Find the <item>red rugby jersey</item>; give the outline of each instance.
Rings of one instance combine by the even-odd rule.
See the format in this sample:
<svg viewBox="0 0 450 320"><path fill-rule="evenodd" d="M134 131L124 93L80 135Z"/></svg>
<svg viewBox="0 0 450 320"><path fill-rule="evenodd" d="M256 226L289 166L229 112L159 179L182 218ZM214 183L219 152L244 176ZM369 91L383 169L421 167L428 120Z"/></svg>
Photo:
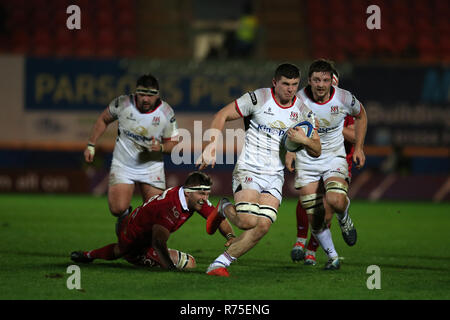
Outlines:
<svg viewBox="0 0 450 320"><path fill-rule="evenodd" d="M170 233L174 232L178 229L191 217L194 212L188 209L186 201L182 187L178 187L170 188L164 191L161 195L153 197L141 206L136 208L131 214L122 230L123 234L129 242L147 242L151 241L153 225L158 224L168 229ZM214 208L209 201L206 201L199 212L203 217L207 218Z"/></svg>

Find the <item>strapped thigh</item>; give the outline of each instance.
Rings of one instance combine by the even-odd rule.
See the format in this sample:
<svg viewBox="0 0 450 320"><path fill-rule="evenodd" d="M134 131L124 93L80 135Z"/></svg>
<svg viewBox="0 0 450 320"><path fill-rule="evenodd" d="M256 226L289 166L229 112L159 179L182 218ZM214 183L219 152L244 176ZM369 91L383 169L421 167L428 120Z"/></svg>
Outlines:
<svg viewBox="0 0 450 320"><path fill-rule="evenodd" d="M308 214L314 214L319 211L324 210L323 201L323 196L322 194L314 193L315 194L303 195L305 196L300 196L300 199L302 206Z"/></svg>
<svg viewBox="0 0 450 320"><path fill-rule="evenodd" d="M245 213L248 214L259 215L259 205L258 203L244 202L239 202L235 204L237 214Z"/></svg>
<svg viewBox="0 0 450 320"><path fill-rule="evenodd" d="M344 183L336 181L328 181L325 186L326 192L332 192L339 193L347 195L348 189L348 185L347 185Z"/></svg>

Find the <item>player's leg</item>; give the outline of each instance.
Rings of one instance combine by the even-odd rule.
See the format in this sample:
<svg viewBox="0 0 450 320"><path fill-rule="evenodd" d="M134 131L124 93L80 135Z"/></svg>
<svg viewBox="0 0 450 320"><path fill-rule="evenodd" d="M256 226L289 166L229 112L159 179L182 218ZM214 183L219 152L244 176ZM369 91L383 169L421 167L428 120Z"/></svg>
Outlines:
<svg viewBox="0 0 450 320"><path fill-rule="evenodd" d="M144 203L153 196L160 195L164 190L145 183L142 183L138 182L137 185L139 189L142 196L142 199Z"/></svg>
<svg viewBox="0 0 450 320"><path fill-rule="evenodd" d="M276 219L280 201L269 193L261 193L259 200L259 214L256 225L252 228L243 232L240 236L236 238L227 250L230 255L237 258L243 255L256 245L268 232L272 224Z"/></svg>
<svg viewBox="0 0 450 320"><path fill-rule="evenodd" d="M300 207L304 213L305 217L301 218L307 221L302 221L303 226L305 226L306 232L301 238L297 235L297 240L293 247L291 251L291 259L295 262L302 261L305 256L305 249L307 234L309 227L310 220L309 216L313 214L322 207L322 194L318 192L319 188L319 181L314 181L316 182L311 182L305 185L300 188L299 197L299 201L297 207L297 211ZM297 217L299 213L297 213Z"/></svg>
<svg viewBox="0 0 450 320"><path fill-rule="evenodd" d="M208 216L206 223L206 229L208 234L213 234L218 228L222 221L226 218L233 224L242 230L247 230L256 226L259 209L259 205L257 202L259 195L258 191L246 189L248 190L242 190L235 194L235 199L236 205L234 205L226 198L222 198L217 205L216 209ZM245 199L245 201L241 201L241 199Z"/></svg>
<svg viewBox="0 0 450 320"><path fill-rule="evenodd" d="M135 178L136 183L142 196L142 199L144 203L152 197L156 195L160 195L166 188L164 165L161 163L156 163L148 168L148 172L145 174L136 175Z"/></svg>
<svg viewBox="0 0 450 320"><path fill-rule="evenodd" d="M300 193L302 204L308 214L308 216L311 228L311 232L320 244L330 260L326 263L326 269L339 269L339 262L338 255L336 251L331 237L331 233L325 222L325 207L322 194L319 191L319 186L318 181L314 183L311 183L300 189ZM311 193L315 191L318 193Z"/></svg>
<svg viewBox="0 0 450 320"><path fill-rule="evenodd" d="M152 267L160 266L161 264L159 257L156 251L151 247L144 249L138 253L129 254L124 257L127 261L135 265L141 266ZM189 254L173 249L168 248L169 254L172 261L177 268L181 270L188 269L192 269L196 267L196 262L193 256Z"/></svg>
<svg viewBox="0 0 450 320"><path fill-rule="evenodd" d="M117 217L128 214L132 197L134 192L134 184L118 183L120 184L110 185L108 191L108 203L111 214Z"/></svg>
<svg viewBox="0 0 450 320"><path fill-rule="evenodd" d="M333 212L335 212L339 222L344 240L350 246L355 245L357 238L357 233L352 221L348 213L350 204L350 200L347 195L348 188L348 184L344 179L335 177L330 177L325 181L326 195L326 202L330 207L330 215L328 213L326 219L329 224L331 221Z"/></svg>
<svg viewBox="0 0 450 320"><path fill-rule="evenodd" d="M297 238L291 252L291 259L296 262L303 260L304 256L304 252L307 240L309 225L308 217L306 211L302 206L300 200L297 202L296 213Z"/></svg>
<svg viewBox="0 0 450 320"><path fill-rule="evenodd" d="M307 265L316 265L316 256L317 248L319 247L319 243L318 242L312 233L311 232L306 248L304 260L304 264Z"/></svg>
<svg viewBox="0 0 450 320"><path fill-rule="evenodd" d="M71 253L71 260L75 262L79 262L88 263L94 261L95 259L110 260L114 260L120 258L122 255L120 251L119 245L117 243L113 243L103 247L89 251L75 251Z"/></svg>
<svg viewBox="0 0 450 320"><path fill-rule="evenodd" d="M213 263L208 267L207 274L212 275L228 276L228 272L225 269L238 258L253 248L269 230L276 217L276 212L280 202L272 196L265 195L261 195L260 200L260 215L257 219L257 223L253 228L246 230L237 237L224 253L217 257Z"/></svg>

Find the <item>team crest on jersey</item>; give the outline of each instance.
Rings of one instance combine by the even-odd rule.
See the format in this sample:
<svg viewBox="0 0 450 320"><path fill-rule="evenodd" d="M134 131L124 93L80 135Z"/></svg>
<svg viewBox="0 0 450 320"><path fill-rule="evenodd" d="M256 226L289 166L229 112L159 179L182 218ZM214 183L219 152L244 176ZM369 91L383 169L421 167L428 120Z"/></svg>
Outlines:
<svg viewBox="0 0 450 320"><path fill-rule="evenodd" d="M331 111L330 109L331 114L339 114L339 106L331 106Z"/></svg>
<svg viewBox="0 0 450 320"><path fill-rule="evenodd" d="M294 121L298 121L298 116L299 116L298 112L296 112L292 111L290 115L290 119Z"/></svg>
<svg viewBox="0 0 450 320"><path fill-rule="evenodd" d="M158 126L160 123L160 119L159 115L158 117L154 116L156 117L153 117L152 124L154 126Z"/></svg>

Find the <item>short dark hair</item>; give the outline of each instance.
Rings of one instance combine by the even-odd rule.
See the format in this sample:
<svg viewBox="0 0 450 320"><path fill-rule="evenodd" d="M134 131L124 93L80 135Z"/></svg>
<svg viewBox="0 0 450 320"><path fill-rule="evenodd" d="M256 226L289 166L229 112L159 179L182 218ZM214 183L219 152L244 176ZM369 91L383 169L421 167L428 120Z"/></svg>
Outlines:
<svg viewBox="0 0 450 320"><path fill-rule="evenodd" d="M147 74L139 77L136 84L136 87L140 86L148 88L151 88L159 90L159 83L157 79L152 75L151 74Z"/></svg>
<svg viewBox="0 0 450 320"><path fill-rule="evenodd" d="M201 185L211 186L212 184L212 180L209 175L203 172L199 171L195 171L191 173L190 173L187 178L184 184L184 187L189 187Z"/></svg>
<svg viewBox="0 0 450 320"><path fill-rule="evenodd" d="M337 72L333 62L329 60L323 59L319 59L317 60L316 60L310 65L308 73L308 77L311 77L314 72L329 72L331 77L335 74L337 75Z"/></svg>
<svg viewBox="0 0 450 320"><path fill-rule="evenodd" d="M274 76L274 80L278 80L283 76L289 79L293 79L300 78L300 72L297 66L288 63L284 63L284 64L279 65L275 71Z"/></svg>

